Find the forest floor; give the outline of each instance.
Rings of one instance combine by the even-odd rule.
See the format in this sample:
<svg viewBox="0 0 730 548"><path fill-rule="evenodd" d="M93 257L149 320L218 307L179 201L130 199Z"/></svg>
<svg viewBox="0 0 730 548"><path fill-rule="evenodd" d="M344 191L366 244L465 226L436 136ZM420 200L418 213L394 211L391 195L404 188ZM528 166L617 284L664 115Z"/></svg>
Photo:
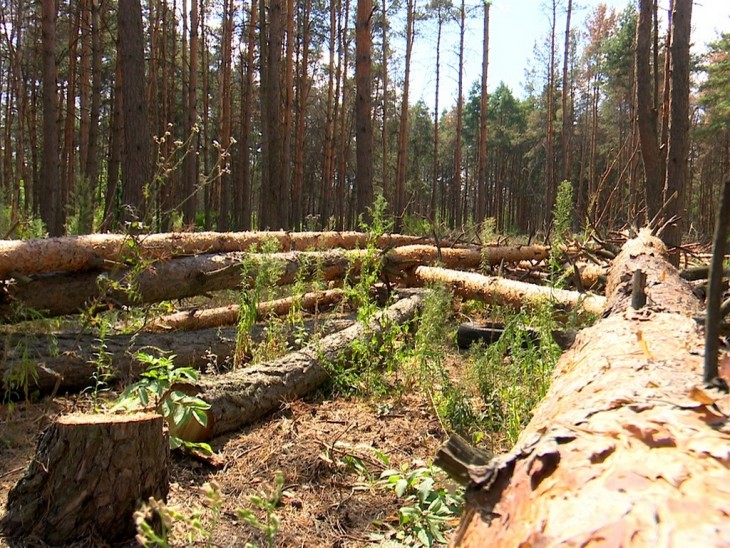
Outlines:
<svg viewBox="0 0 730 548"><path fill-rule="evenodd" d="M328 399L325 393L319 392L306 399L291 402L275 413L241 431L215 439L211 444L217 455L217 467L174 451L171 461L168 507L189 518L176 520L170 538L172 545L244 546L248 542L266 546L266 536L237 517L237 509L252 508L249 496L273 492L276 471L281 471L284 479L281 500L274 511L281 523L275 538L276 546L359 546L396 543L399 529L398 509L405 503L380 477L385 469L413 471L429 465L447 434L434 412L432 403L421 390L392 397L369 398L355 397ZM90 404L83 396L17 404L10 412L6 406L0 408L3 431L0 449L0 504L4 508L9 490L17 483L34 452L37 435L56 415L85 408ZM450 370L458 374L460 358L457 351L448 358ZM99 546L103 539L90 537L75 546ZM455 488L441 472L433 473L446 489ZM18 546L46 546L39 541L28 539ZM197 532L189 520L198 516L202 527ZM261 522L266 522L266 513L260 510L256 512ZM206 484L214 485L217 493L212 498ZM455 516L448 525L455 526L459 518Z"/></svg>

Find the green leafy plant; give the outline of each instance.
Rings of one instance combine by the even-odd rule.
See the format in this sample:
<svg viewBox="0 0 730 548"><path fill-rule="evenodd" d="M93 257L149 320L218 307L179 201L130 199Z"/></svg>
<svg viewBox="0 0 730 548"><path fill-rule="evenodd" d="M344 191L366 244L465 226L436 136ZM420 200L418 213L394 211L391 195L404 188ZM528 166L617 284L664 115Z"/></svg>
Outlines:
<svg viewBox="0 0 730 548"><path fill-rule="evenodd" d="M435 471L432 467L420 467L410 471L408 464L403 464L399 470L391 469L385 470L381 475L381 481L385 488L390 488L403 503L398 512L399 528L391 533L391 538L407 545L420 545L429 547L435 544L445 544L447 540L444 533L453 528L460 514L463 501L463 493L450 491L437 485ZM372 540L385 540L377 537Z"/></svg>
<svg viewBox="0 0 730 548"><path fill-rule="evenodd" d="M203 485L202 489L205 497L207 512L195 511L189 516L161 501L151 498L134 513L134 518L137 532L136 541L144 547L155 546L162 548L167 548L174 545L170 538L174 526L177 525L184 529L184 534L188 545L199 544L202 539L203 546L211 546L213 533L220 520L223 500L220 489L217 483L211 482Z"/></svg>
<svg viewBox="0 0 730 548"><path fill-rule="evenodd" d="M284 477L282 471L277 471L275 475L274 484L268 492L264 492L258 495L249 495L249 501L252 508L237 509L236 513L239 519L263 533L265 540L265 546L268 548L273 548L276 535L280 527L280 518L275 512L280 503L284 489ZM262 511L264 515L263 519L258 518L257 512ZM255 546L247 542L246 547Z"/></svg>
<svg viewBox="0 0 730 548"><path fill-rule="evenodd" d="M207 453L213 453L209 444L189 442L176 435L191 419L196 421L205 428L208 424L207 409L211 408L208 403L194 396L187 395L184 391L173 386L177 383L189 383L197 380L197 371L189 367L176 367L174 363L174 355L158 357L140 351L133 357L148 366L142 374L140 380L127 387L112 408L112 411L142 409L152 407L164 417L171 431L169 438L171 449L201 450Z"/></svg>

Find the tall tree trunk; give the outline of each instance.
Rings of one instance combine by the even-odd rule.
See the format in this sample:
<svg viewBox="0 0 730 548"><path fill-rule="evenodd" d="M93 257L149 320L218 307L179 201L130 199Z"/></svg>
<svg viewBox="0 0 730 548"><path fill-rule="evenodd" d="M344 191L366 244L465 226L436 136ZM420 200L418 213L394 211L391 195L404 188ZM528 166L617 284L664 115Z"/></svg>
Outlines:
<svg viewBox="0 0 730 548"><path fill-rule="evenodd" d="M182 206L183 214L183 221L186 226L194 226L195 220L197 197L198 165L198 130L194 129L197 123L197 97L198 75L198 59L199 55L198 34L199 21L198 14L198 0L191 0L190 12L189 61L189 70L188 87L185 91L186 96L184 100L186 116L184 137L188 142L183 163L183 181L180 187L181 193L178 198L177 203Z"/></svg>
<svg viewBox="0 0 730 548"><path fill-rule="evenodd" d="M488 78L489 50L489 22L490 2L484 2L483 8L484 12L483 34L482 69L480 95L479 138L476 209L475 222L480 223L484 220L486 215L487 193L488 184L487 177L487 122L488 92L487 88ZM501 197L497 196L495 202L496 208L501 208ZM501 210L496 213L501 218Z"/></svg>
<svg viewBox="0 0 730 548"><path fill-rule="evenodd" d="M372 0L358 0L357 5L356 28L356 85L357 89L356 104L356 144L357 166L355 183L356 191L356 211L358 215L366 215L368 207L372 205L374 195L373 186L373 136L371 107L372 99L371 71L372 65L372 35L371 20L373 12L373 5Z"/></svg>
<svg viewBox="0 0 730 548"><path fill-rule="evenodd" d="M672 18L671 63L671 82L669 120L669 134L664 195L665 203L676 191L676 196L667 209L668 217L675 215L680 218L665 231L664 240L668 246L680 246L682 234L682 218L685 214L685 195L688 173L689 136L690 47L692 0L674 0L674 10ZM671 262L676 266L679 260L679 253L672 253Z"/></svg>
<svg viewBox="0 0 730 548"><path fill-rule="evenodd" d="M245 70L242 80L243 89L242 94L241 121L240 152L240 194L241 228L249 231L252 227L251 187L250 140L252 113L252 105L254 81L254 60L257 16L259 7L258 0L252 0L249 12L247 46Z"/></svg>
<svg viewBox="0 0 730 548"><path fill-rule="evenodd" d="M334 156L334 124L336 96L335 91L335 51L337 31L337 2L332 1L330 5L329 14L330 22L328 79L325 123L324 148L323 153L321 182L319 212L320 216L320 225L324 227L328 224L329 210L329 204L333 187L332 181Z"/></svg>
<svg viewBox="0 0 730 548"><path fill-rule="evenodd" d="M262 103L262 111L263 123L266 128L266 135L263 145L268 151L268 158L265 165L261 199L262 205L261 228L284 228L288 222L289 197L287 180L284 175L286 170L283 165L284 153L283 149L281 89L283 25L283 0L269 0L268 40L265 53L266 86L261 88L266 90Z"/></svg>
<svg viewBox="0 0 730 548"><path fill-rule="evenodd" d="M55 33L56 11L55 0L42 0L41 6L42 18L43 78L43 190L40 195L40 212L50 236L61 236L64 231L64 205L61 200L59 173L58 140L57 118L58 114L56 80L57 75L56 60L56 38Z"/></svg>
<svg viewBox="0 0 730 548"><path fill-rule="evenodd" d="M233 25L233 0L224 0L221 45L221 62L219 83L220 87L219 92L219 141L220 147L218 165L219 199L218 219L217 228L221 231L228 231L230 225L231 203L231 190L230 161L232 126L232 47Z"/></svg>
<svg viewBox="0 0 730 548"><path fill-rule="evenodd" d="M145 95L145 75L144 52L141 6L139 0L128 0L120 3L118 13L119 24L118 61L121 65L123 93L124 141L122 160L123 201L124 207L123 218L128 221L146 218L146 205L144 201L144 190L150 185L152 177L152 166L151 159L152 142L147 111L147 103Z"/></svg>
<svg viewBox="0 0 730 548"><path fill-rule="evenodd" d="M282 131L283 135L283 151L282 162L284 166L283 177L285 178L282 199L291 202L291 183L293 179L291 165L293 133L294 83L294 52L296 0L287 0L286 31L286 51L284 72L283 115ZM288 218L284 220L287 227L292 227L294 205L288 209Z"/></svg>
<svg viewBox="0 0 730 548"><path fill-rule="evenodd" d="M118 200L119 196L119 184L123 137L123 97L121 64L117 61L115 69L115 80L113 90L109 137L109 149L107 163L107 185L105 197L105 211L104 218L100 230L108 230L116 226L119 220L120 213Z"/></svg>
<svg viewBox="0 0 730 548"><path fill-rule="evenodd" d="M562 150L562 180L570 180L571 148L571 134L573 121L572 112L572 107L569 103L571 84L569 80L569 71L571 22L572 8L573 0L568 0L566 18L566 24L565 31L561 98L562 116L561 146Z"/></svg>
<svg viewBox="0 0 730 548"><path fill-rule="evenodd" d="M546 227L552 220L552 214L557 192L557 183L554 171L554 138L553 133L555 105L555 76L556 22L557 0L552 0L551 7L551 25L550 48L550 58L548 66L547 90L546 137L545 180L545 206L543 211Z"/></svg>
<svg viewBox="0 0 730 548"><path fill-rule="evenodd" d="M405 64L405 70L401 106L398 145L398 152L395 181L395 231L401 231L403 224L403 218L406 213L406 198L408 151L409 113L409 92L412 49L415 35L414 30L415 8L416 0L407 0L406 41Z"/></svg>
<svg viewBox="0 0 730 548"><path fill-rule="evenodd" d="M61 196L60 200L63 205L69 204L69 196L73 194L76 180L76 160L77 156L76 123L77 116L76 105L77 98L76 94L78 55L78 49L82 8L80 4L75 11L73 22L69 27L67 46L68 50L68 72L65 101L66 105L65 119L63 125L63 140L61 158L61 172L60 176L61 188L60 192Z"/></svg>
<svg viewBox="0 0 730 548"><path fill-rule="evenodd" d="M99 178L99 127L101 108L102 76L102 59L101 22L100 14L102 7L102 0L90 0L91 46L91 90L88 137L88 146L85 164L83 168L87 191L89 192L90 200L87 210L79 212L79 229L81 233L89 233L93 231L93 216L98 202L97 197Z"/></svg>
<svg viewBox="0 0 730 548"><path fill-rule="evenodd" d="M338 63L338 80L341 91L338 138L337 155L337 172L335 202L335 226L342 231L345 220L345 192L347 181L347 172L346 151L349 147L348 126L347 122L349 118L348 114L349 110L347 103L349 46L350 41L348 37L349 31L350 0L344 0L344 22L339 34L339 55L340 59Z"/></svg>
<svg viewBox="0 0 730 548"><path fill-rule="evenodd" d="M452 202L453 200L453 212L452 227L459 227L462 223L461 190L462 184L462 150L463 128L463 107L464 103L463 90L464 54L465 22L465 1L462 0L459 11L459 24L460 26L458 62L458 80L455 147L454 161Z"/></svg>
<svg viewBox="0 0 730 548"><path fill-rule="evenodd" d="M297 109L295 137L294 175L292 186L292 228L297 229L302 226L304 208L303 199L304 167L304 150L307 107L310 88L308 72L311 22L310 17L312 6L312 0L305 0L304 12L300 19L299 25L302 30L301 51L297 89Z"/></svg>
<svg viewBox="0 0 730 548"><path fill-rule="evenodd" d="M390 179L390 169L388 159L389 154L388 107L389 102L388 93L389 86L388 65L388 60L390 53L388 47L388 27L387 0L382 0L382 89L382 124L381 145L382 165L381 170L382 188L383 196L389 201L392 208L395 202L394 192L391 188Z"/></svg>
<svg viewBox="0 0 730 548"><path fill-rule="evenodd" d="M439 2L436 7L437 13L437 30L436 53L435 76L434 107L434 119L433 167L430 209L429 214L431 221L435 223L437 218L437 194L440 176L439 149L439 103L440 81L440 64L442 33L445 15L443 14L444 6Z"/></svg>
<svg viewBox="0 0 730 548"><path fill-rule="evenodd" d="M636 40L636 107L639 136L645 179L645 196L648 218L652 219L660 209L664 175L661 169L660 152L657 131L657 110L651 107L656 103L652 96L652 80L650 62L650 53L652 17L652 0L640 0Z"/></svg>

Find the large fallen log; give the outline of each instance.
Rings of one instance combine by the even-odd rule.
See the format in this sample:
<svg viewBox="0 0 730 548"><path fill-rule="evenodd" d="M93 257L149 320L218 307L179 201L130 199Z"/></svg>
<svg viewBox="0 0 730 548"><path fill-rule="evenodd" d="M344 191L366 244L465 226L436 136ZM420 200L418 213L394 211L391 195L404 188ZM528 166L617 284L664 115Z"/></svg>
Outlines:
<svg viewBox="0 0 730 548"><path fill-rule="evenodd" d="M43 395L57 391L61 393L93 388L98 380L110 384L117 380L133 381L146 369L147 364L135 358L136 352L144 352L154 356L175 354L175 366L187 366L202 370L209 366L224 369L231 366L236 347L237 328L209 328L190 332L139 333L132 335L108 335L102 341L96 335L82 334L33 335L9 335L4 337L5 351L0 360L0 393L8 397L23 397L36 392ZM303 327L307 332L327 335L350 326L353 322L347 319L305 320ZM264 325L256 324L250 330L251 340L255 343L265 340L268 335ZM295 347L299 344L292 333L286 344Z"/></svg>
<svg viewBox="0 0 730 548"><path fill-rule="evenodd" d="M480 546L715 546L726 545L730 536L730 405L727 394L702 388L703 334L691 317L703 308L677 270L667 262L666 247L643 231L638 238L626 244L612 266L608 286L608 317L580 333L572 349L561 358L553 375L553 384L512 451L484 465L466 465L471 480L466 511L454 541L457 546ZM638 268L646 274L648 306L637 310L630 308L632 275Z"/></svg>
<svg viewBox="0 0 730 548"><path fill-rule="evenodd" d="M172 257L242 251L246 251L272 240L284 251L343 248L344 249L364 248L372 239L371 234L356 232L263 232L228 233L206 232L193 233L183 232L131 236L122 234L97 234L71 237L24 240L0 240L0 279L20 274L27 275L48 272L70 272L82 270L113 269L130 261L147 261L168 260ZM386 248L423 241L423 238L397 234L383 234L374 242L377 247Z"/></svg>
<svg viewBox="0 0 730 548"><path fill-rule="evenodd" d="M0 293L0 320L7 321L17 318L19 310L30 309L47 316L55 316L77 313L91 306L132 306L195 296L214 291L239 288L243 283L251 283L256 277L262 265L278 264L282 275L275 282L280 285L292 284L298 279L311 279L317 275L328 281L344 277L348 270L358 271L358 259L364 255L364 251L333 250L322 252L294 252L263 254L237 252L191 256L153 264L137 273L126 269L116 272L95 272L43 275L16 280L5 286L4 293Z"/></svg>
<svg viewBox="0 0 730 548"><path fill-rule="evenodd" d="M515 308L519 308L526 304L538 304L546 300L553 302L572 310L581 307L588 312L598 314L602 313L606 302L605 297L589 294L582 294L578 292L535 285L499 277L484 276L479 274L452 270L438 267L418 266L409 274L409 283L413 285L423 285L431 283L442 283L447 285L458 295L464 298L478 300L493 304L498 304Z"/></svg>
<svg viewBox="0 0 730 548"><path fill-rule="evenodd" d="M178 435L190 441L203 441L222 434L236 430L277 408L282 402L303 396L316 388L330 377L325 365L348 357L355 341L364 338L379 340L385 329L394 324L401 324L411 321L420 310L424 296L423 291L409 291L406 296L380 313L367 325L359 323L339 332L323 338L318 343L270 362L256 364L211 378L194 386L185 386L185 391L202 399L210 404L207 427L203 427L193 420Z"/></svg>
<svg viewBox="0 0 730 548"><path fill-rule="evenodd" d="M193 330L232 325L238 321L241 305L233 304L223 307L218 307L210 309L199 309L178 312L157 318L145 326L145 331L158 332L181 330ZM340 289L329 290L312 292L260 303L256 307L257 320L261 320L271 316L283 316L289 313L294 306L299 306L303 310L310 312L321 310L341 302L345 295L344 291Z"/></svg>
<svg viewBox="0 0 730 548"><path fill-rule="evenodd" d="M402 270L410 268L416 265L422 265L439 263L448 268L465 269L474 268L483 264L497 265L503 262L512 263L522 261L540 261L546 259L549 255L550 247L535 245L526 246L518 245L513 246L493 245L478 247L455 248L449 247L439 247L421 244L412 244L398 247L388 250L385 257L385 265Z"/></svg>

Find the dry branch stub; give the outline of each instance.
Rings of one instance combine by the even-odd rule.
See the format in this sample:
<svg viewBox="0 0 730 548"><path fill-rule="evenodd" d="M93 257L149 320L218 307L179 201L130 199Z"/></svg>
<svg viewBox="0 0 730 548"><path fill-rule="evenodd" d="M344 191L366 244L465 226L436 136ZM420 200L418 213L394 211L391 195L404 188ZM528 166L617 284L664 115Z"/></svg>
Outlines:
<svg viewBox="0 0 730 548"><path fill-rule="evenodd" d="M325 382L330 377L325 364L348 357L353 342L364 337L379 339L383 332L389 325L406 323L414 319L421 309L425 292L412 290L404 293L404 297L378 314L366 325L358 323L346 329L323 338L317 343L273 361L261 363L211 378L196 385L193 391L198 397L212 405L208 412L208 424L206 428L188 429L187 441L204 441L221 434L237 430L277 408L282 402L304 396Z"/></svg>
<svg viewBox="0 0 730 548"><path fill-rule="evenodd" d="M528 304L538 304L546 300L553 302L572 310L581 307L587 312L597 314L602 313L606 302L605 298L600 296L547 287L496 277L484 276L479 274L458 271L438 267L418 266L413 271L409 279L413 285L424 285L430 283L441 283L445 284L461 297L518 308Z"/></svg>
<svg viewBox="0 0 730 548"><path fill-rule="evenodd" d="M36 537L51 545L65 544L91 534L110 542L131 539L135 533L133 514L140 503L152 497L165 501L168 491L168 469L169 451L167 435L163 430L163 418L158 414L139 413L128 415L91 415L73 414L60 417L41 434L34 457L24 475L8 495L7 512L1 523L4 533L11 538Z"/></svg>
<svg viewBox="0 0 730 548"><path fill-rule="evenodd" d="M572 348L558 361L550 390L535 411L533 418L510 453L496 458L485 466L469 466L468 506L454 541L458 546L604 545L725 546L730 535L730 402L728 395L702 387L703 335L692 317L702 305L666 258L666 247L643 230L638 238L627 243L612 265L608 287L609 316L579 334ZM647 274L647 305L638 311L630 308L632 273L639 268Z"/></svg>

